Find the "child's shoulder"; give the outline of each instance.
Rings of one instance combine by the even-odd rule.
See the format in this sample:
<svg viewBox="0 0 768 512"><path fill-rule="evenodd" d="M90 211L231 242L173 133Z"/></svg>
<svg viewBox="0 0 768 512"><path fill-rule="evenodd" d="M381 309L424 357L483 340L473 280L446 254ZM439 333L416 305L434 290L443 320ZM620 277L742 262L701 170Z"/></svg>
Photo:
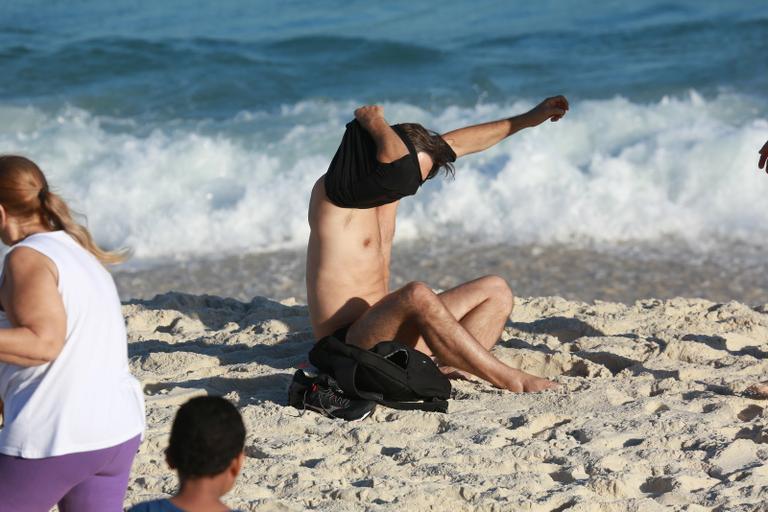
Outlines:
<svg viewBox="0 0 768 512"><path fill-rule="evenodd" d="M160 499L141 503L129 509L128 512L184 512L183 510L177 507L167 499Z"/></svg>
<svg viewBox="0 0 768 512"><path fill-rule="evenodd" d="M141 503L140 503L127 510L127 512L184 512L184 510L176 506L167 499L159 499ZM233 509L231 512L240 512Z"/></svg>

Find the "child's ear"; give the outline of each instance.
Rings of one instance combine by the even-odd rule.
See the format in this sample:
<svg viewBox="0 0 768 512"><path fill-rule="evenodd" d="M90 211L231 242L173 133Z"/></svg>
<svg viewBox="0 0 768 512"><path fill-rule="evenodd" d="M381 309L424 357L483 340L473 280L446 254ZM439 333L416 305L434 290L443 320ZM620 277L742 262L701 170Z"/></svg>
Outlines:
<svg viewBox="0 0 768 512"><path fill-rule="evenodd" d="M245 456L244 452L240 452L233 460L230 466L230 471L233 477L236 478L242 469L243 463L244 465Z"/></svg>
<svg viewBox="0 0 768 512"><path fill-rule="evenodd" d="M7 215L5 209L1 204L0 206L0 228L4 228L6 224L7 220Z"/></svg>

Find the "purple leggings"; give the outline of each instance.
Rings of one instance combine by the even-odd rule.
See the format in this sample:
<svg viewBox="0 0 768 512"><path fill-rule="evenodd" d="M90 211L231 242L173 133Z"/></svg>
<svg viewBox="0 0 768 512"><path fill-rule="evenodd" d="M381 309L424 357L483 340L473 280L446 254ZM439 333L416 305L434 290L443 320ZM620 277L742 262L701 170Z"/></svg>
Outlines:
<svg viewBox="0 0 768 512"><path fill-rule="evenodd" d="M122 512L131 465L140 443L140 435L110 448L37 459L27 459L0 454L0 512L47 512L57 503L60 512Z"/></svg>

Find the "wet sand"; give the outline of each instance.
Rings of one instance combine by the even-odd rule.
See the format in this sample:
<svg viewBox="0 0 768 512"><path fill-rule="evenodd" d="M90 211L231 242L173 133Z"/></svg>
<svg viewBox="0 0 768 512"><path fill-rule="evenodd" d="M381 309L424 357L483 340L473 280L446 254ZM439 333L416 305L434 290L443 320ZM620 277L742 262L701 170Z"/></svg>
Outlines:
<svg viewBox="0 0 768 512"><path fill-rule="evenodd" d="M446 289L486 274L498 274L507 279L517 296L560 296L567 299L585 301L601 300L629 304L644 298L696 297L720 302L734 300L750 304L768 303L768 258L762 259L763 252L759 247L722 243L705 250L691 248L679 242L635 244L608 248L590 248L561 245L543 246L520 246L496 245L470 246L443 241L395 244L392 261L392 286L396 288L410 281L421 280L435 288ZM246 300L258 295L281 299L292 297L305 302L305 255L303 250L284 250L274 252L163 264L142 270L116 271L115 276L123 299L146 298L172 290L196 294L209 294Z"/></svg>

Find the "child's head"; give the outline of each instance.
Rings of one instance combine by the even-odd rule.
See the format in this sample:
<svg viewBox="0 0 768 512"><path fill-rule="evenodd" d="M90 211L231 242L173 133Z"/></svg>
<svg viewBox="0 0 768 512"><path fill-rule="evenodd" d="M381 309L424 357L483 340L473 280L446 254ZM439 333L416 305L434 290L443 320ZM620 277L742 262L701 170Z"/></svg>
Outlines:
<svg viewBox="0 0 768 512"><path fill-rule="evenodd" d="M222 477L223 489L222 495L231 489L241 468L244 456L245 429L243 421L237 409L228 400L215 396L193 398L181 406L177 413L172 426L169 445L166 451L166 458L171 468L177 470L182 484L186 481L199 478Z"/></svg>

